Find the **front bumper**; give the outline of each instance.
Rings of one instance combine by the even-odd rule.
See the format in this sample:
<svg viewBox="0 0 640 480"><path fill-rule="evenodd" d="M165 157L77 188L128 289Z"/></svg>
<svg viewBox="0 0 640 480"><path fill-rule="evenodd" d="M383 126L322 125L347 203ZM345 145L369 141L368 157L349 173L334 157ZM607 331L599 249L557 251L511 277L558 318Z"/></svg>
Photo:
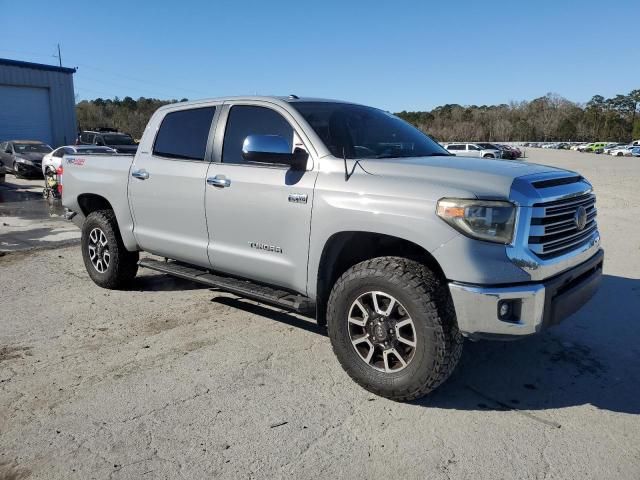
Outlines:
<svg viewBox="0 0 640 480"><path fill-rule="evenodd" d="M538 283L530 283L508 287L489 287L452 282L449 286L455 309L459 329L466 336L473 338L498 338L502 336L522 336L536 333L550 326L557 324L581 308L596 292L601 280L604 255L603 250L599 250L591 258L567 271ZM505 302L509 303L511 314L505 319L499 319L499 306Z"/></svg>
<svg viewBox="0 0 640 480"><path fill-rule="evenodd" d="M43 178L44 176L42 170L42 166L38 164L30 165L31 164L20 163L16 162L15 166L17 170L17 174L24 177L37 178Z"/></svg>

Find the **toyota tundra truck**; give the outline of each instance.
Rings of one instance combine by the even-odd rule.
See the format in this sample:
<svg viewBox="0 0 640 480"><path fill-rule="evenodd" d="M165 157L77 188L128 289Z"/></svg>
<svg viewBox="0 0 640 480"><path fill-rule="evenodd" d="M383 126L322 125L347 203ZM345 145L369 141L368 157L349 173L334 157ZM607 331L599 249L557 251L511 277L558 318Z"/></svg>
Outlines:
<svg viewBox="0 0 640 480"><path fill-rule="evenodd" d="M536 334L566 318L585 304L598 288L604 264L596 218L596 200L591 184L578 173L530 163L454 156L419 130L384 110L338 101L291 97L245 97L178 103L162 107L150 119L135 155L65 155L60 176L67 216L82 228L81 250L88 275L99 287L121 289L131 283L141 267L180 277L292 311L314 316L320 325L326 325L333 349L344 370L365 389L388 398L405 402L430 393L451 375L461 355L464 339L509 339Z"/></svg>

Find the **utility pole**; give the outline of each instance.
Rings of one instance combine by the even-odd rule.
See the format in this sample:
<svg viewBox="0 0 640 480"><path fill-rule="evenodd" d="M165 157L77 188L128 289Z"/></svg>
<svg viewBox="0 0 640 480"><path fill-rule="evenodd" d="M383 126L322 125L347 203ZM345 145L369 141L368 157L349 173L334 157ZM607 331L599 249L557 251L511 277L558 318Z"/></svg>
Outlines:
<svg viewBox="0 0 640 480"><path fill-rule="evenodd" d="M61 54L60 45L58 42L57 47L58 54L57 57L59 61L59 66L62 67L62 59ZM53 56L56 57L56 55Z"/></svg>

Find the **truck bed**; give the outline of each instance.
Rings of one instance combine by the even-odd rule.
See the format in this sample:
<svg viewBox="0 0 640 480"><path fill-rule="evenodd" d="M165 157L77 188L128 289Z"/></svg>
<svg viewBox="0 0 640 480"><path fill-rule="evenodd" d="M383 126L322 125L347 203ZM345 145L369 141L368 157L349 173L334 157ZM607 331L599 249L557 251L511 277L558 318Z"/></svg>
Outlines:
<svg viewBox="0 0 640 480"><path fill-rule="evenodd" d="M75 212L81 217L77 220L83 220L83 213L82 202L90 199L109 199L109 203L114 211L120 227L124 243L127 248L135 248L135 240L133 236L133 220L128 203L128 189L129 173L134 160L134 154L116 154L112 155L96 154L79 154L77 155L65 155L62 162L63 172L61 182L63 186L62 201L63 206Z"/></svg>

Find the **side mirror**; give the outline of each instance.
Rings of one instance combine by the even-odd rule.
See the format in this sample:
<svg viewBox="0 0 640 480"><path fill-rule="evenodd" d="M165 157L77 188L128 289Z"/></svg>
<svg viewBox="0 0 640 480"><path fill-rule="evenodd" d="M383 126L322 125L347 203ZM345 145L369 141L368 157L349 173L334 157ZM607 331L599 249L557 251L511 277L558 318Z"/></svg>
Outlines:
<svg viewBox="0 0 640 480"><path fill-rule="evenodd" d="M304 150L300 148L295 148L294 152L292 153L288 142L282 137L278 135L250 135L244 140L242 148L242 157L248 162L290 165L292 170L305 170L307 165L308 153Z"/></svg>

